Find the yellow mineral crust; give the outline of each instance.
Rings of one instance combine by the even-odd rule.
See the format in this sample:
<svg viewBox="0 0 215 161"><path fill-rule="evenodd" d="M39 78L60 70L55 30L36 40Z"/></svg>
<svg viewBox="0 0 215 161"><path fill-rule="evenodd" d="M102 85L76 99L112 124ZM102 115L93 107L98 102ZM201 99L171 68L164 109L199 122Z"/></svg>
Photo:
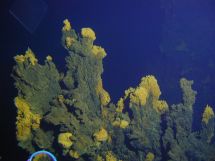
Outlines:
<svg viewBox="0 0 215 161"><path fill-rule="evenodd" d="M77 151L73 150L71 150L70 149L69 154L72 158L78 159L80 156L80 155Z"/></svg>
<svg viewBox="0 0 215 161"><path fill-rule="evenodd" d="M31 134L31 130L39 128L40 124L40 121L41 117L37 114L33 114L30 110L30 104L23 99L19 97L16 97L15 100L15 104L17 108L18 111L16 124L17 128L17 138L19 141L23 141L27 140L30 136Z"/></svg>
<svg viewBox="0 0 215 161"><path fill-rule="evenodd" d="M29 59L29 60L31 64L31 65L35 65L38 61L35 56L31 49L29 47L27 51L26 50L25 58L28 59Z"/></svg>
<svg viewBox="0 0 215 161"><path fill-rule="evenodd" d="M64 133L60 133L58 136L58 143L63 147L67 149L71 147L73 143L72 138L73 134L72 136L72 133L68 132Z"/></svg>
<svg viewBox="0 0 215 161"><path fill-rule="evenodd" d="M67 38L66 36L65 43L67 48L71 47L75 41L75 39L69 36Z"/></svg>
<svg viewBox="0 0 215 161"><path fill-rule="evenodd" d="M25 60L29 60L31 65L33 65L34 66L38 61L35 56L31 49L29 47L28 49L25 54L26 55L18 55L14 57L15 61L19 63L23 63Z"/></svg>
<svg viewBox="0 0 215 161"><path fill-rule="evenodd" d="M125 120L121 120L120 124L120 128L124 128L123 129L127 127L129 124L129 122Z"/></svg>
<svg viewBox="0 0 215 161"><path fill-rule="evenodd" d="M147 75L149 76L142 77L141 81L138 87L136 88L130 88L125 91L125 96L122 98L120 98L117 104L116 112L122 112L122 111L124 108L124 102L129 96L130 100L130 105L133 104L140 106L145 106L150 95L153 107L155 108L157 112L160 112L161 114L168 110L168 106L167 102L163 100L159 100L161 93L159 86L155 77L151 75Z"/></svg>
<svg viewBox="0 0 215 161"><path fill-rule="evenodd" d="M53 59L49 54L46 58L47 61L52 61Z"/></svg>
<svg viewBox="0 0 215 161"><path fill-rule="evenodd" d="M105 157L105 161L117 161L117 159L113 154L111 151L108 151Z"/></svg>
<svg viewBox="0 0 215 161"><path fill-rule="evenodd" d="M25 61L25 56L23 55L18 55L14 57L15 61L21 63Z"/></svg>
<svg viewBox="0 0 215 161"><path fill-rule="evenodd" d="M66 19L63 21L64 25L62 29L62 31L70 31L71 29L71 25L68 19Z"/></svg>
<svg viewBox="0 0 215 161"><path fill-rule="evenodd" d="M110 102L110 98L109 93L105 90L103 88L102 79L99 79L96 89L96 93L100 100L101 104L101 105L105 106Z"/></svg>
<svg viewBox="0 0 215 161"><path fill-rule="evenodd" d="M117 105L116 112L122 113L121 112L123 111L124 107L124 99L122 98L121 97L117 103Z"/></svg>
<svg viewBox="0 0 215 161"><path fill-rule="evenodd" d="M105 48L103 48L100 46L93 45L92 50L92 52L96 57L103 58L107 55L104 49Z"/></svg>
<svg viewBox="0 0 215 161"><path fill-rule="evenodd" d="M153 100L153 106L157 111L158 112L163 113L168 110L168 105L166 101L162 100Z"/></svg>
<svg viewBox="0 0 215 161"><path fill-rule="evenodd" d="M153 161L155 157L153 153L149 152L150 153L147 153L145 161Z"/></svg>
<svg viewBox="0 0 215 161"><path fill-rule="evenodd" d="M151 96L152 94L153 99L159 99L159 98L161 94L161 92L159 86L155 77L151 75L149 75L147 76L142 78L141 81L140 86L145 88L149 93L150 91Z"/></svg>
<svg viewBox="0 0 215 161"><path fill-rule="evenodd" d="M112 122L112 125L116 127L119 127L123 129L128 127L129 123L129 122L125 120L121 120L118 118L116 118L116 120Z"/></svg>
<svg viewBox="0 0 215 161"><path fill-rule="evenodd" d="M212 107L208 105L205 107L205 109L202 116L202 122L205 122L203 123L208 124L209 120L214 117L214 112Z"/></svg>
<svg viewBox="0 0 215 161"><path fill-rule="evenodd" d="M88 38L94 41L96 38L95 32L90 28L82 28L81 30L81 34L83 38Z"/></svg>
<svg viewBox="0 0 215 161"><path fill-rule="evenodd" d="M96 161L104 161L104 160L99 154L96 159Z"/></svg>
<svg viewBox="0 0 215 161"><path fill-rule="evenodd" d="M147 90L143 87L137 87L134 92L133 91L130 95L130 100L131 102L141 106L144 106L145 105L147 100L148 94Z"/></svg>
<svg viewBox="0 0 215 161"><path fill-rule="evenodd" d="M108 135L107 131L103 128L102 127L99 131L94 134L95 140L98 141L106 141L108 139Z"/></svg>

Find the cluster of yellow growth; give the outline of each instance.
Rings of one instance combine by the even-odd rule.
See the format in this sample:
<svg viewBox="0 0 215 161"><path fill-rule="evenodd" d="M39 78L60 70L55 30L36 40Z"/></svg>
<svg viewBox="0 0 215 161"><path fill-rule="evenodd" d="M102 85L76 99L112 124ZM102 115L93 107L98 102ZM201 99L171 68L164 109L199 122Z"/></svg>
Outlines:
<svg viewBox="0 0 215 161"><path fill-rule="evenodd" d="M99 142L106 141L108 138L108 131L107 133L106 129L102 128L100 128L100 130L93 135L96 141L101 141Z"/></svg>
<svg viewBox="0 0 215 161"><path fill-rule="evenodd" d="M112 125L118 127L123 128L121 129L125 129L127 126L128 128L129 122L125 120L121 120L118 118L114 121L113 121Z"/></svg>
<svg viewBox="0 0 215 161"><path fill-rule="evenodd" d="M70 31L71 29L71 25L68 19L66 19L63 21L64 25L62 29L62 31Z"/></svg>
<svg viewBox="0 0 215 161"><path fill-rule="evenodd" d="M115 118L117 119L113 121L112 124L113 126L118 127L120 126L120 122L121 122L120 118Z"/></svg>
<svg viewBox="0 0 215 161"><path fill-rule="evenodd" d="M143 87L152 95L153 99L159 99L159 98L161 94L161 92L158 84L156 79L153 75L149 75L147 76L142 78L141 81L140 85L139 86Z"/></svg>
<svg viewBox="0 0 215 161"><path fill-rule="evenodd" d="M106 120L112 121L114 118L114 113L109 111L111 110L110 109L105 107L101 107L101 111L102 117Z"/></svg>
<svg viewBox="0 0 215 161"><path fill-rule="evenodd" d="M60 133L58 136L58 142L63 148L67 149L71 147L73 143L72 138L73 135L71 134L73 133L67 132L63 133Z"/></svg>
<svg viewBox="0 0 215 161"><path fill-rule="evenodd" d="M104 160L99 154L96 159L96 161L104 161Z"/></svg>
<svg viewBox="0 0 215 161"><path fill-rule="evenodd" d="M133 93L135 90L135 88L131 88L131 86L129 89L125 90L124 94L125 93L124 99L125 99L131 94L129 93Z"/></svg>
<svg viewBox="0 0 215 161"><path fill-rule="evenodd" d="M116 112L121 113L122 113L122 112L124 108L124 102L128 96L132 93L134 93L135 89L134 88L130 88L126 90L125 91L125 96L120 98L118 101L116 107L117 105Z"/></svg>
<svg viewBox="0 0 215 161"><path fill-rule="evenodd" d="M80 155L77 151L73 150L71 150L70 149L69 154L72 158L78 159L80 156Z"/></svg>
<svg viewBox="0 0 215 161"><path fill-rule="evenodd" d="M18 97L16 97L15 100L15 104L18 110L16 126L17 128L17 139L21 141L27 140L27 137L28 139L31 133L31 119L29 113L30 113L30 109L29 104L22 99Z"/></svg>
<svg viewBox="0 0 215 161"><path fill-rule="evenodd" d="M125 120L121 120L120 123L120 128L124 128L123 129L127 127L129 124L129 122Z"/></svg>
<svg viewBox="0 0 215 161"><path fill-rule="evenodd" d="M208 105L205 107L204 113L203 111L202 122L205 122L203 123L208 124L209 120L213 118L214 116L214 112L212 107Z"/></svg>
<svg viewBox="0 0 215 161"><path fill-rule="evenodd" d="M138 87L133 91L135 92L130 93L130 100L131 102L141 106L144 106L146 103L148 97L148 93L146 89L143 87L140 86Z"/></svg>
<svg viewBox="0 0 215 161"><path fill-rule="evenodd" d="M31 113L30 117L31 115L31 121L32 129L34 129L34 130L39 128L40 126L40 122L41 118L40 115Z"/></svg>
<svg viewBox="0 0 215 161"><path fill-rule="evenodd" d="M75 39L69 36L67 36L65 40L66 47L68 48L72 46L72 45L75 41Z"/></svg>
<svg viewBox="0 0 215 161"><path fill-rule="evenodd" d="M116 112L121 113L122 113L122 112L124 108L124 102L127 98L127 97L131 96L129 95L135 92L135 88L130 88L126 90L125 91L125 96L120 98L118 101L116 107L117 105Z"/></svg>
<svg viewBox="0 0 215 161"><path fill-rule="evenodd" d="M29 47L28 50L27 50L25 55L26 59L30 59L29 60L32 65L35 65L38 61L35 56L31 49Z"/></svg>
<svg viewBox="0 0 215 161"><path fill-rule="evenodd" d="M104 49L105 48L103 48L100 46L93 45L92 50L92 52L96 57L103 58L107 55Z"/></svg>
<svg viewBox="0 0 215 161"><path fill-rule="evenodd" d="M133 103L139 106L144 106L146 103L149 96L153 97L152 98L152 103L157 112L164 113L167 109L168 111L168 106L167 102L163 100L159 100L161 93L159 86L155 77L151 75L149 75L147 76L142 78L140 83L138 87L136 88L129 88L129 89L125 91L125 95L124 98L120 98L119 102L118 100L116 111L121 113L124 108L124 101L128 96L130 99L130 103Z"/></svg>
<svg viewBox="0 0 215 161"><path fill-rule="evenodd" d="M121 97L117 103L117 105L116 112L122 113L121 112L123 111L124 107L124 99L122 98Z"/></svg>
<svg viewBox="0 0 215 161"><path fill-rule="evenodd" d="M149 75L147 76L142 78L141 81L140 86L144 87L148 92L149 93L151 94L152 98L153 107L155 108L157 112L163 113L168 110L168 106L167 102L163 100L159 100L159 98L161 94L161 92L159 86L155 77L151 75Z"/></svg>
<svg viewBox="0 0 215 161"><path fill-rule="evenodd" d="M98 83L96 87L96 93L98 96L100 100L101 104L101 105L106 106L110 101L110 97L107 91L103 89L102 79L99 79Z"/></svg>
<svg viewBox="0 0 215 161"><path fill-rule="evenodd" d="M81 34L83 38L88 38L94 41L96 38L95 32L90 28L82 28L81 30Z"/></svg>
<svg viewBox="0 0 215 161"><path fill-rule="evenodd" d="M52 61L53 59L49 54L46 58L47 61Z"/></svg>
<svg viewBox="0 0 215 161"><path fill-rule="evenodd" d="M147 153L145 161L153 161L155 157L153 153L149 152L150 153Z"/></svg>
<svg viewBox="0 0 215 161"><path fill-rule="evenodd" d="M15 104L18 110L17 115L17 119L16 123L17 129L17 139L20 141L24 141L28 139L30 137L31 133L31 129L35 129L39 128L40 124L40 121L41 117L37 114L33 114L30 110L30 105L23 99L19 97L16 97L15 100Z"/></svg>
<svg viewBox="0 0 215 161"><path fill-rule="evenodd" d="M113 136L109 135L108 136L107 142L110 144L112 141L112 137Z"/></svg>
<svg viewBox="0 0 215 161"><path fill-rule="evenodd" d="M125 91L125 95L123 100L122 98L118 101L117 106L118 104L117 109L117 111L121 112L119 111L124 108L124 101L129 95L130 99L130 103L131 102L135 104L140 106L144 106L146 103L148 96L148 92L147 88L144 88L146 87L140 84L137 88L129 88L129 89Z"/></svg>
<svg viewBox="0 0 215 161"><path fill-rule="evenodd" d="M22 63L25 61L25 56L23 55L18 55L13 58L17 61L15 62Z"/></svg>
<svg viewBox="0 0 215 161"><path fill-rule="evenodd" d="M108 151L106 154L105 159L102 158L102 156L98 155L96 159L96 161L123 161L121 160L117 160L117 159L112 152L113 151Z"/></svg>
<svg viewBox="0 0 215 161"><path fill-rule="evenodd" d="M66 100L65 99L63 95L58 95L58 101L62 103Z"/></svg>
<svg viewBox="0 0 215 161"><path fill-rule="evenodd" d="M109 151L106 153L105 160L106 161L117 161L117 159L111 151Z"/></svg>
<svg viewBox="0 0 215 161"><path fill-rule="evenodd" d="M31 49L29 47L28 49L25 54L26 55L18 55L14 57L15 61L19 63L23 63L25 60L29 60L31 65L33 65L34 66L38 61L35 56Z"/></svg>
<svg viewBox="0 0 215 161"><path fill-rule="evenodd" d="M163 113L168 110L168 105L166 101L162 100L153 100L153 107L156 107L157 112Z"/></svg>

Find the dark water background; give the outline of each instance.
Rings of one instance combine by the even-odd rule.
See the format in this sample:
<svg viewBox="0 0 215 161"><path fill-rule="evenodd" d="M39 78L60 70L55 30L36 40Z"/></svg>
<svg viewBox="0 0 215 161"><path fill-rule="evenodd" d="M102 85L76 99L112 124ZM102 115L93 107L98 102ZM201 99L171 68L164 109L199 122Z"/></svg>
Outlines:
<svg viewBox="0 0 215 161"><path fill-rule="evenodd" d="M215 108L215 2L211 0L171 0L107 0L109 1L101 0L45 0L48 6L46 15L33 33L28 32L9 12L14 0L0 1L0 14L1 18L0 25L0 76L1 80L0 89L0 122L1 127L0 134L0 155L4 161L20 160L26 160L29 155L18 147L15 137L15 125L16 109L13 104L13 99L17 93L13 85L14 82L10 76L11 71L14 64L13 56L24 52L29 47L35 52L41 64L48 54L52 55L55 62L59 70L63 71L65 62L64 59L67 54L66 50L60 44L61 34L62 22L66 17L71 21L72 27L79 31L83 27L90 27L94 29L97 37L95 44L100 45L105 48L108 55L104 60L104 69L103 80L105 89L110 93L113 102L117 101L119 97L123 95L124 90L131 86L136 86L143 75L154 74L158 80L162 93L162 98L167 100L168 104L178 103L182 100L179 85L179 78L184 77L194 80L194 84L193 88L198 91L197 99L194 109L194 129L198 129L201 122L201 114L205 105L208 104ZM182 45L185 40L188 50L183 49L172 52L161 52L161 47L164 42L167 46L166 50L175 48L174 40L178 40L178 46Z"/></svg>

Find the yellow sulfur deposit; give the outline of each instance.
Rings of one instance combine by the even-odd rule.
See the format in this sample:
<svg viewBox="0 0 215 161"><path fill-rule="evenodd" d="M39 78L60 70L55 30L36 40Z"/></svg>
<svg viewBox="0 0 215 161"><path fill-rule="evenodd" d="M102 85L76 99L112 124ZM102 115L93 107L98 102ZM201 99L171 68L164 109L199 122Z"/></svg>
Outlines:
<svg viewBox="0 0 215 161"><path fill-rule="evenodd" d="M96 159L96 161L104 161L102 157L99 155L98 155Z"/></svg>
<svg viewBox="0 0 215 161"><path fill-rule="evenodd" d="M41 118L40 115L31 113L31 119L32 123L31 121L32 129L38 129L40 126L40 122Z"/></svg>
<svg viewBox="0 0 215 161"><path fill-rule="evenodd" d="M120 124L120 128L124 128L123 129L127 127L129 124L129 122L125 120L121 120Z"/></svg>
<svg viewBox="0 0 215 161"><path fill-rule="evenodd" d="M31 65L35 65L38 61L35 56L31 49L29 47L27 51L26 50L25 58L29 60L31 64Z"/></svg>
<svg viewBox="0 0 215 161"><path fill-rule="evenodd" d="M116 112L122 113L121 112L123 111L124 107L124 102L123 98L120 98L118 102L117 101L117 105Z"/></svg>
<svg viewBox="0 0 215 161"><path fill-rule="evenodd" d="M37 114L33 114L30 110L30 105L23 99L19 97L16 97L15 100L15 104L18 110L16 125L17 127L17 139L21 141L27 140L30 137L31 133L31 129L35 129L39 128L40 124L40 121L41 117Z"/></svg>
<svg viewBox="0 0 215 161"><path fill-rule="evenodd" d="M203 123L208 124L208 121L212 118L214 117L214 112L212 107L208 105L205 107L205 108L202 118L202 122L205 122Z"/></svg>
<svg viewBox="0 0 215 161"><path fill-rule="evenodd" d="M47 61L52 61L53 59L49 54L46 58Z"/></svg>
<svg viewBox="0 0 215 161"><path fill-rule="evenodd" d="M125 90L124 94L125 93L124 99L125 98L126 98L131 94L129 93L133 93L135 90L135 88L130 87L129 89Z"/></svg>
<svg viewBox="0 0 215 161"><path fill-rule="evenodd" d="M67 48L71 47L75 40L75 39L69 36L67 38L66 36L65 43Z"/></svg>
<svg viewBox="0 0 215 161"><path fill-rule="evenodd" d="M18 55L14 57L15 61L19 63L21 63L25 61L25 60L29 60L30 64L34 66L38 61L35 56L31 49L29 47L28 49L25 54L26 55Z"/></svg>
<svg viewBox="0 0 215 161"><path fill-rule="evenodd" d="M116 127L119 127L124 129L125 128L129 125L129 122L125 120L121 120L118 118L116 118L116 120L112 122L112 125Z"/></svg>
<svg viewBox="0 0 215 161"><path fill-rule="evenodd" d="M106 160L104 161L117 161L117 159L113 154L111 151L108 151L105 157Z"/></svg>
<svg viewBox="0 0 215 161"><path fill-rule="evenodd" d="M153 153L149 152L150 153L147 153L145 161L153 161L155 157Z"/></svg>
<svg viewBox="0 0 215 161"><path fill-rule="evenodd" d="M66 19L63 21L64 25L62 29L64 31L70 31L71 29L71 25L68 19Z"/></svg>
<svg viewBox="0 0 215 161"><path fill-rule="evenodd" d="M99 79L96 89L96 92L100 99L101 105L106 106L110 101L110 97L107 91L103 89L102 79Z"/></svg>
<svg viewBox="0 0 215 161"><path fill-rule="evenodd" d="M27 139L30 136L31 132L31 119L29 113L30 115L30 109L29 104L22 99L18 97L16 97L15 100L15 104L18 110L16 126L17 128L17 138L18 140L22 140L22 141Z"/></svg>
<svg viewBox="0 0 215 161"><path fill-rule="evenodd" d="M112 124L113 126L118 127L120 126L120 122L121 122L119 118L116 119L116 120L112 122Z"/></svg>
<svg viewBox="0 0 215 161"><path fill-rule="evenodd" d="M88 38L94 41L96 39L95 32L90 28L82 28L81 30L81 34L83 38Z"/></svg>
<svg viewBox="0 0 215 161"><path fill-rule="evenodd" d="M97 57L103 58L107 55L104 49L105 48L103 48L100 46L93 45L92 49L92 53Z"/></svg>
<svg viewBox="0 0 215 161"><path fill-rule="evenodd" d="M80 155L77 151L71 150L70 149L69 154L72 158L78 159L80 156Z"/></svg>
<svg viewBox="0 0 215 161"><path fill-rule="evenodd" d="M145 88L149 93L150 91L151 96L152 94L153 99L159 99L159 98L161 94L161 92L159 86L155 77L151 75L149 75L147 76L142 78L141 81L140 86Z"/></svg>
<svg viewBox="0 0 215 161"><path fill-rule="evenodd" d="M65 99L63 95L58 95L58 101L62 103L66 100Z"/></svg>
<svg viewBox="0 0 215 161"><path fill-rule="evenodd" d="M25 61L25 56L23 55L18 55L14 57L15 61L19 63L21 63Z"/></svg>
<svg viewBox="0 0 215 161"><path fill-rule="evenodd" d="M60 133L58 136L58 143L63 147L67 149L71 147L73 143L72 139L71 141L73 135L71 134L73 133L67 132L65 133Z"/></svg>
<svg viewBox="0 0 215 161"><path fill-rule="evenodd" d="M130 94L130 100L131 102L141 106L144 106L146 103L146 99L147 101L148 94L147 90L143 87L137 87L134 92Z"/></svg>
<svg viewBox="0 0 215 161"><path fill-rule="evenodd" d="M168 110L168 105L166 101L162 100L153 100L153 106L157 111L158 112L163 113Z"/></svg>
<svg viewBox="0 0 215 161"><path fill-rule="evenodd" d="M108 135L107 131L103 128L102 127L99 131L94 134L95 140L98 141L106 141L108 139Z"/></svg>

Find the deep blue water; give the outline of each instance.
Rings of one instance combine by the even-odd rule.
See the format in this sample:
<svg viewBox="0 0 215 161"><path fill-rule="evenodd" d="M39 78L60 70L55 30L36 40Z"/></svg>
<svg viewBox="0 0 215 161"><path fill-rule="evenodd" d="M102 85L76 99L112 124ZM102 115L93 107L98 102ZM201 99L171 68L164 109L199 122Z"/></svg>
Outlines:
<svg viewBox="0 0 215 161"><path fill-rule="evenodd" d="M194 128L198 128L204 106L208 104L215 107L215 42L215 3L211 0L191 0L188 2L185 0L135 0L131 1L125 0L108 1L94 0L90 1L86 0L64 0L58 1L46 0L47 7L47 11L41 22L32 34L22 26L9 12L14 1L10 0L1 5L0 49L1 57L0 61L1 81L0 91L1 127L1 147L5 149L0 151L0 155L7 160L14 158L18 160L23 160L27 155L16 146L15 135L15 121L16 113L12 98L16 96L16 91L13 86L13 81L10 76L11 71L14 63L12 57L25 51L29 46L37 55L41 62L48 54L52 55L57 66L61 71L65 70L64 63L64 59L67 54L66 50L61 45L61 32L62 22L66 17L71 21L72 27L79 31L83 27L90 27L94 29L97 37L95 44L100 45L105 48L108 55L104 60L104 72L102 76L105 88L111 95L113 102L117 101L119 97L123 95L124 90L131 86L137 86L142 76L150 74L155 75L158 80L162 93L162 98L167 100L168 104L178 103L182 100L179 85L179 80L182 76L195 81L193 87L198 93L196 103L194 109ZM183 50L171 51L182 44L186 44ZM162 53L161 49L162 43L167 46Z"/></svg>

